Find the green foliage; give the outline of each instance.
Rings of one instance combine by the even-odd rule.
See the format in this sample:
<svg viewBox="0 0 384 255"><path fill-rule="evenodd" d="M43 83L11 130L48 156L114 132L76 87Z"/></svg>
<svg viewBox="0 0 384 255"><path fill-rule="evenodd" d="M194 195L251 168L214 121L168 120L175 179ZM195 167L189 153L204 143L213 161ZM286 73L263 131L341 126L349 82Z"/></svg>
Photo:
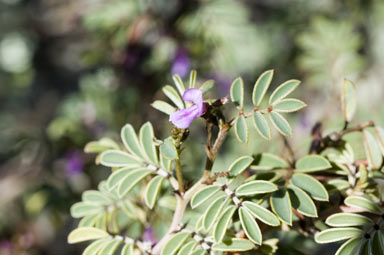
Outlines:
<svg viewBox="0 0 384 255"><path fill-rule="evenodd" d="M338 133L322 137L320 142L313 142L310 153L297 159L292 151L290 159L265 152L253 155L242 155L219 171L211 172L220 146L231 128L235 129L235 135L241 143L248 143L248 128L246 118L252 117L257 130L263 138L270 139L271 133L264 115L269 115L271 121L279 132L287 136L292 134L290 125L280 113L299 110L306 105L301 100L286 98L300 83L296 80L290 80L277 87L269 98L268 107L264 110L259 109L273 76L273 71L266 71L257 79L252 97L254 109L249 114L245 113L244 86L241 78L236 79L231 86L230 97L238 113L232 120L227 121L223 114L227 99L205 101L206 111L203 117L207 123L208 141L206 146L207 160L204 174L192 186L183 184L182 160L185 142L190 131L173 127L170 137L160 140L156 138L150 122L145 123L137 134L132 125L126 123L121 132L122 145L103 139L86 145L86 150L98 153L97 161L113 170L106 181L101 183L98 191L87 191L83 193L82 200L71 207L72 217L81 218L79 225L69 236L69 243L94 240L85 250L85 254L115 254L121 250L121 254L145 254L149 253L167 255L199 254L203 255L220 254L227 252L241 252L245 254L276 254L277 240L264 240L263 229L295 230L309 218L317 219L320 214L330 212L325 222L330 228L315 219L304 231L316 232L315 241L320 244L345 241L336 254L347 254L352 251L367 254L372 250L383 250L382 215L384 211L376 187L376 178L384 179L384 174L379 170L382 166L382 129L370 122L364 126L348 129L348 124L353 115L354 93L347 93L342 100L342 107L347 107L346 127ZM125 229L129 230L136 221L143 229L157 219L163 220L163 213L169 213L170 208L173 212L173 221L170 228L156 245L138 238L120 234ZM168 85L163 88L164 94L180 109L186 106L180 98L186 88L180 76L173 76L176 89ZM365 146L367 156L365 160L356 161L353 149L342 137L349 132L360 132L363 137L360 142ZM194 71L190 74L189 88L197 87L198 82ZM336 196L343 204L338 204L336 211L328 201ZM217 138L212 142L213 128L217 129ZM374 127L375 134L370 133L367 129Z"/></svg>

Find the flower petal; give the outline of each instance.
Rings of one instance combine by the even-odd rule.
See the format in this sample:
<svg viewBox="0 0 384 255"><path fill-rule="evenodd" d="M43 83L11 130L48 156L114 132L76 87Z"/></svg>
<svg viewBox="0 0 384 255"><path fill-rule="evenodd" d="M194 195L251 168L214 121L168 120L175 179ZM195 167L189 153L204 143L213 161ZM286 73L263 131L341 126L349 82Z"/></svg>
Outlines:
<svg viewBox="0 0 384 255"><path fill-rule="evenodd" d="M185 91L183 95L183 100L187 102L191 102L195 104L197 106L199 114L197 115L200 116L202 115L204 111L203 104L203 94L201 90L199 89L194 88L190 88L186 90Z"/></svg>
<svg viewBox="0 0 384 255"><path fill-rule="evenodd" d="M194 119L200 116L200 113L197 105L193 105L193 106L180 110L177 111L171 114L169 119L173 124L179 128L184 129L188 128Z"/></svg>

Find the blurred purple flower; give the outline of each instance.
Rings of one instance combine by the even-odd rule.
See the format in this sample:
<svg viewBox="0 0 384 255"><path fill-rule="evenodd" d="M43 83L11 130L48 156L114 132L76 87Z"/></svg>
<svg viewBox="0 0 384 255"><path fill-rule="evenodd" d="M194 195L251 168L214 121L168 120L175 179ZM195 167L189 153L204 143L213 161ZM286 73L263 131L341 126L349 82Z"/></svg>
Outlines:
<svg viewBox="0 0 384 255"><path fill-rule="evenodd" d="M201 90L194 88L190 88L184 91L183 98L184 101L193 103L193 105L187 108L179 110L171 114L169 119L173 124L179 128L184 129L188 128L191 124L194 119L201 116L204 112L205 111L203 101L203 94Z"/></svg>
<svg viewBox="0 0 384 255"><path fill-rule="evenodd" d="M187 75L190 70L190 60L185 50L180 48L181 49L178 49L174 58L171 70L172 74L177 74L182 78L183 78Z"/></svg>
<svg viewBox="0 0 384 255"><path fill-rule="evenodd" d="M155 237L153 229L150 227L148 227L144 232L142 238L142 240L146 242L151 242L153 246L157 241Z"/></svg>
<svg viewBox="0 0 384 255"><path fill-rule="evenodd" d="M7 240L1 240L0 243L0 254L3 255L12 255L13 253L13 248L11 242Z"/></svg>
<svg viewBox="0 0 384 255"><path fill-rule="evenodd" d="M67 176L71 177L80 173L83 171L84 163L83 156L82 158L82 153L78 151L69 151L66 155L65 157L66 161L66 172Z"/></svg>

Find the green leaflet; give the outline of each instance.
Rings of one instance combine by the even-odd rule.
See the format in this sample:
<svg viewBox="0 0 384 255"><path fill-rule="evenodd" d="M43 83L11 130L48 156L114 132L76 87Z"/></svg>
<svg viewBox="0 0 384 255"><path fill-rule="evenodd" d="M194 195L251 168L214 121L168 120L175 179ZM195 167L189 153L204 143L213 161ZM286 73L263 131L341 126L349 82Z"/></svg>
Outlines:
<svg viewBox="0 0 384 255"><path fill-rule="evenodd" d="M260 105L269 86L273 77L274 71L272 70L268 70L261 74L257 80L254 86L252 96L252 101L255 106L259 106Z"/></svg>
<svg viewBox="0 0 384 255"><path fill-rule="evenodd" d="M178 91L181 94L179 95L183 95L185 90L185 87L182 80L179 75L176 74L172 76L174 82Z"/></svg>
<svg viewBox="0 0 384 255"><path fill-rule="evenodd" d="M101 138L100 140L87 143L84 149L84 152L89 153L100 153L110 149L118 149L119 147L116 142L115 142L109 138Z"/></svg>
<svg viewBox="0 0 384 255"><path fill-rule="evenodd" d="M83 202L78 202L71 206L71 213L72 217L76 218L80 218L85 216L87 215L96 214L102 212L102 207L98 206L99 205L86 204Z"/></svg>
<svg viewBox="0 0 384 255"><path fill-rule="evenodd" d="M192 253L193 250L197 247L198 243L194 240L192 241L191 241L184 245L183 246L179 251L177 254L178 255L187 255L191 253Z"/></svg>
<svg viewBox="0 0 384 255"><path fill-rule="evenodd" d="M317 180L311 176L306 174L299 173L295 173L290 180L293 185L300 188L305 191L314 199L320 201L328 201L329 199L328 193L323 185Z"/></svg>
<svg viewBox="0 0 384 255"><path fill-rule="evenodd" d="M112 239L113 240L107 241L107 242L103 248L101 249L99 253L105 255L113 255L115 251L116 251L120 244L120 242L121 241Z"/></svg>
<svg viewBox="0 0 384 255"><path fill-rule="evenodd" d="M318 243L331 243L353 238L361 237L365 233L360 229L354 228L348 227L350 228L335 228L327 229L316 234L315 237L315 241Z"/></svg>
<svg viewBox="0 0 384 255"><path fill-rule="evenodd" d="M189 88L194 88L196 83L196 78L197 74L196 70L192 70L190 73L189 86Z"/></svg>
<svg viewBox="0 0 384 255"><path fill-rule="evenodd" d="M109 234L105 231L97 228L87 227L81 227L83 228L78 228L74 230L69 234L68 239L68 243L70 244L93 240L104 238L109 236Z"/></svg>
<svg viewBox="0 0 384 255"><path fill-rule="evenodd" d="M254 159L252 158L254 157L246 156L242 156L234 161L230 166L229 168L229 172L230 172L232 176L236 176L240 174L251 165Z"/></svg>
<svg viewBox="0 0 384 255"><path fill-rule="evenodd" d="M177 91L171 86L169 85L167 85L162 88L163 93L180 109L184 109L184 103Z"/></svg>
<svg viewBox="0 0 384 255"><path fill-rule="evenodd" d="M105 245L105 241L106 240L103 239L95 241L88 246L83 252L82 255L94 255L98 253L103 247Z"/></svg>
<svg viewBox="0 0 384 255"><path fill-rule="evenodd" d="M287 96L295 90L296 88L300 83L300 81L296 80L288 80L275 89L271 96L269 100L269 104L271 105L276 103Z"/></svg>
<svg viewBox="0 0 384 255"><path fill-rule="evenodd" d="M371 133L365 130L364 129L363 134L364 146L368 162L369 168L372 169L379 169L381 166L383 162L383 156L380 149L379 145L376 140Z"/></svg>
<svg viewBox="0 0 384 255"><path fill-rule="evenodd" d="M165 102L164 101L156 100L150 105L154 108L168 115L170 115L176 111L176 108Z"/></svg>
<svg viewBox="0 0 384 255"><path fill-rule="evenodd" d="M170 137L166 139L160 147L160 152L166 159L170 160L174 160L178 158L178 154L175 146L172 141L172 138Z"/></svg>
<svg viewBox="0 0 384 255"><path fill-rule="evenodd" d="M209 230L214 224L218 217L222 211L223 208L227 201L227 196L225 195L223 196L221 196L216 199L212 203L206 211L203 218L203 223L202 221L205 230Z"/></svg>
<svg viewBox="0 0 384 255"><path fill-rule="evenodd" d="M267 209L255 203L247 201L246 201L242 203L243 206L248 209L249 212L255 217L264 223L271 226L279 226L280 224L280 222L274 214Z"/></svg>
<svg viewBox="0 0 384 255"><path fill-rule="evenodd" d="M151 162L155 164L158 164L158 157L156 147L154 143L155 137L154 138L154 133L152 125L150 122L146 122L140 129L139 135L142 148L147 159Z"/></svg>
<svg viewBox="0 0 384 255"><path fill-rule="evenodd" d="M328 160L322 156L316 155L307 155L307 156L300 158L296 163L296 171L305 172L311 172L320 171L328 169L332 167Z"/></svg>
<svg viewBox="0 0 384 255"><path fill-rule="evenodd" d="M236 207L232 205L227 207L219 218L217 224L216 224L213 232L215 241L218 243L220 243L223 239L233 215L237 209Z"/></svg>
<svg viewBox="0 0 384 255"><path fill-rule="evenodd" d="M368 199L364 197L358 196L350 196L345 199L344 203L349 206L361 209L367 212L369 212L380 215L382 212L382 211L375 203Z"/></svg>
<svg viewBox="0 0 384 255"><path fill-rule="evenodd" d="M237 117L235 124L235 133L238 140L242 143L247 143L248 141L248 128L245 117L242 115L241 115Z"/></svg>
<svg viewBox="0 0 384 255"><path fill-rule="evenodd" d="M121 255L134 255L134 253L133 244L125 244L121 252Z"/></svg>
<svg viewBox="0 0 384 255"><path fill-rule="evenodd" d="M335 255L350 255L355 254L357 250L358 250L362 240L361 238L354 238L347 241L342 245L340 246Z"/></svg>
<svg viewBox="0 0 384 255"><path fill-rule="evenodd" d="M278 189L276 185L268 181L258 180L254 181L252 181L244 184L240 186L236 189L236 195L239 196L249 196L257 194L268 193L275 191Z"/></svg>
<svg viewBox="0 0 384 255"><path fill-rule="evenodd" d="M110 167L135 167L139 166L142 162L141 160L125 152L117 150L108 150L104 152L103 152L100 157L100 161L102 165Z"/></svg>
<svg viewBox="0 0 384 255"><path fill-rule="evenodd" d="M100 206L109 204L113 201L105 195L99 191L93 190L88 190L82 193L82 200L88 204L92 204Z"/></svg>
<svg viewBox="0 0 384 255"><path fill-rule="evenodd" d="M292 135L292 129L289 124L287 120L280 114L276 112L272 111L269 115L271 121L276 129L283 135L289 137Z"/></svg>
<svg viewBox="0 0 384 255"><path fill-rule="evenodd" d="M258 170L265 170L280 169L284 169L289 167L289 164L283 159L276 155L268 153L262 153L256 155L252 166L251 165L251 169Z"/></svg>
<svg viewBox="0 0 384 255"><path fill-rule="evenodd" d="M331 215L327 218L325 223L333 227L347 227L356 226L373 225L374 223L371 219L365 216L359 214L351 213L337 213L332 215Z"/></svg>
<svg viewBox="0 0 384 255"><path fill-rule="evenodd" d="M190 203L192 208L196 208L197 207L206 201L210 198L220 190L220 188L219 186L211 185L210 186L206 186L193 196Z"/></svg>
<svg viewBox="0 0 384 255"><path fill-rule="evenodd" d="M259 227L256 221L246 208L241 207L239 210L239 215L241 224L244 231L249 240L250 240L256 244L261 245L262 239L262 235Z"/></svg>
<svg viewBox="0 0 384 255"><path fill-rule="evenodd" d="M203 91L204 94L208 92L208 91L214 87L215 83L215 81L213 80L208 80L204 82L199 89Z"/></svg>
<svg viewBox="0 0 384 255"><path fill-rule="evenodd" d="M82 218L79 223L78 227L92 227L94 226L96 221L99 216L98 212L97 214L87 215Z"/></svg>
<svg viewBox="0 0 384 255"><path fill-rule="evenodd" d="M107 181L107 186L109 190L111 190L121 183L125 176L134 171L138 171L137 170L136 168L135 170L129 167L125 168L122 168L115 171L110 175Z"/></svg>
<svg viewBox="0 0 384 255"><path fill-rule="evenodd" d="M284 189L280 189L282 190L278 190L273 193L270 199L270 203L273 211L279 218L282 221L289 225L292 225L292 214L291 203L288 191Z"/></svg>
<svg viewBox="0 0 384 255"><path fill-rule="evenodd" d="M142 169L132 170L119 184L118 187L118 193L120 197L122 197L126 195L135 185L147 176L153 172L152 170Z"/></svg>
<svg viewBox="0 0 384 255"><path fill-rule="evenodd" d="M221 243L217 243L213 244L212 249L215 251L227 252L230 251L247 251L252 249L255 247L253 243L248 240L240 238L231 238L233 239L225 240Z"/></svg>
<svg viewBox="0 0 384 255"><path fill-rule="evenodd" d="M300 110L307 106L305 103L300 100L296 99L288 98L290 99L284 99L280 101L273 105L273 111L280 112L284 112L286 113L291 112L295 112Z"/></svg>
<svg viewBox="0 0 384 255"><path fill-rule="evenodd" d="M174 255L182 246L185 242L190 236L190 234L185 232L179 232L172 236L165 244L161 252L161 255Z"/></svg>
<svg viewBox="0 0 384 255"><path fill-rule="evenodd" d="M304 191L297 187L293 185L289 185L288 188L290 192L290 197L292 205L292 207L302 214L309 217L317 217L317 210L315 205L311 198Z"/></svg>
<svg viewBox="0 0 384 255"><path fill-rule="evenodd" d="M349 123L352 119L356 110L357 102L356 90L354 84L349 80L345 79L344 81L343 88L341 95L342 108L343 110L344 120Z"/></svg>
<svg viewBox="0 0 384 255"><path fill-rule="evenodd" d="M137 156L137 157L142 158L143 154L139 141L137 137L134 129L132 125L128 124L127 124L122 128L121 133L121 138L125 146L130 153Z"/></svg>
<svg viewBox="0 0 384 255"><path fill-rule="evenodd" d="M149 182L145 190L145 201L148 207L151 209L153 208L161 188L161 186L165 178L161 176L156 176Z"/></svg>
<svg viewBox="0 0 384 255"><path fill-rule="evenodd" d="M258 111L256 111L253 115L253 121L255 128L257 131L264 139L269 140L271 139L271 130L269 125L267 121L262 113Z"/></svg>
<svg viewBox="0 0 384 255"><path fill-rule="evenodd" d="M243 81L241 77L235 79L231 85L230 94L232 102L238 107L238 108L243 109L244 103L244 88Z"/></svg>

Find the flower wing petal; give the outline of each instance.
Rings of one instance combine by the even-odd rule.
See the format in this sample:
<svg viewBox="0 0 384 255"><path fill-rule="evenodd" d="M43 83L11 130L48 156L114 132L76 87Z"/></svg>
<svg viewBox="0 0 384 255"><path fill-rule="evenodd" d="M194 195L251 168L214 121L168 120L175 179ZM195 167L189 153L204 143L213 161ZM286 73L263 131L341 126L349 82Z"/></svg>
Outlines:
<svg viewBox="0 0 384 255"><path fill-rule="evenodd" d="M180 110L177 111L171 114L169 119L173 124L179 128L184 129L188 128L191 124L194 119L200 116L200 113L197 105L193 105L193 106Z"/></svg>
<svg viewBox="0 0 384 255"><path fill-rule="evenodd" d="M183 98L184 101L194 103L197 107L198 111L198 115L197 117L201 116L204 112L203 101L203 94L201 90L199 89L194 88L190 88L186 90L185 91L182 98Z"/></svg>

